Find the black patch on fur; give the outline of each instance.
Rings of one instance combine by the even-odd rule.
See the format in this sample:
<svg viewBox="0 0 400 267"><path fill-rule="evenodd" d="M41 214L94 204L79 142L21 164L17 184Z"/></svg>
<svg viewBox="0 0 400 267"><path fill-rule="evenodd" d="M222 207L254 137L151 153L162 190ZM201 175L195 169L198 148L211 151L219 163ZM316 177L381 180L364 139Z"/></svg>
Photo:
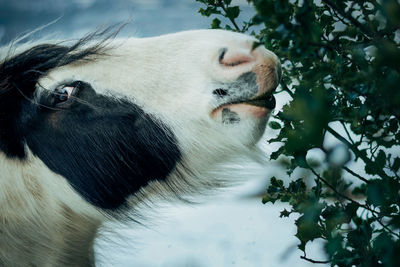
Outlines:
<svg viewBox="0 0 400 267"><path fill-rule="evenodd" d="M224 89L220 88L216 89L213 91L213 94L219 97L223 97L227 95L228 95L228 91Z"/></svg>
<svg viewBox="0 0 400 267"><path fill-rule="evenodd" d="M116 33L116 31L94 45L87 47L88 42L107 33L109 29L103 32L93 34L70 46L49 44L39 45L13 57L4 60L0 65L0 148L7 156L22 159L26 158L25 145L53 171L65 177L73 187L77 191L89 202L98 207L111 210L123 207L128 196L133 194L153 180L164 180L174 168L181 155L172 131L164 124L143 111L140 107L125 99L116 99L97 94L90 84L78 81L68 85L75 87L74 94L69 100L59 105L55 105L55 92L46 91L40 94L40 99L34 98L35 89L38 79L52 69L75 62L85 60L93 60L99 56L104 56L106 41Z"/></svg>
<svg viewBox="0 0 400 267"><path fill-rule="evenodd" d="M37 110L37 115L28 122L29 133L26 137L27 146L53 171L65 177L78 192L92 204L105 209L113 209L120 208L128 197L153 180L164 180L174 168L181 155L173 134L168 127L144 112L141 108L127 100L121 99L115 99L97 94L88 83L76 82L68 86L75 86L78 91L73 98L63 105L59 111L42 107ZM52 95L43 95L40 103L51 103Z"/></svg>
<svg viewBox="0 0 400 267"><path fill-rule="evenodd" d="M235 124L240 122L240 118L238 114L236 112L232 112L229 108L224 108L222 111L222 122L225 124Z"/></svg>

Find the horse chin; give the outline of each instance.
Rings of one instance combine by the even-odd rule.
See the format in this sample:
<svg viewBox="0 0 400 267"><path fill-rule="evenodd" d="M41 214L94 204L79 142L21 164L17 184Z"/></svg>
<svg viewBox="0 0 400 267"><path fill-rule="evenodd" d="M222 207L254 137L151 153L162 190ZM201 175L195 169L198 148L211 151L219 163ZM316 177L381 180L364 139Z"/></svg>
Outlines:
<svg viewBox="0 0 400 267"><path fill-rule="evenodd" d="M264 107L256 106L244 103L237 104L230 104L219 107L211 112L211 118L219 124L223 126L223 131L239 140L241 144L249 145L253 145L258 142L264 133L271 111Z"/></svg>
<svg viewBox="0 0 400 267"><path fill-rule="evenodd" d="M264 118L269 116L271 110L264 107L252 105L245 103L239 103L235 104L231 104L223 105L215 109L211 112L211 116L214 120L219 121L226 123L228 118L232 118L235 123L234 117L238 117L239 120L236 122L240 122L240 118L246 119L246 118L263 120Z"/></svg>

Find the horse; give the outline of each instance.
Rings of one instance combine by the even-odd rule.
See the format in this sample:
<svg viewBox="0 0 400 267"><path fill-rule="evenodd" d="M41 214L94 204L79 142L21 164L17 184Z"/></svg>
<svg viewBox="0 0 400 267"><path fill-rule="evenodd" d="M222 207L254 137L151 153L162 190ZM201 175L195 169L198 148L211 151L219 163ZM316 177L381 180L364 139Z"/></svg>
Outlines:
<svg viewBox="0 0 400 267"><path fill-rule="evenodd" d="M224 166L235 158L254 160L260 155L257 145L265 129L269 117L276 104L273 94L281 79L281 66L276 55L257 43L255 37L221 30L194 30L147 38L117 38L115 33L106 30L90 34L77 41L42 41L1 48L0 76L0 266L93 266L95 261L93 246L99 227L108 220L128 220L140 221L142 210L156 200L187 199L191 196L229 184L232 174Z"/></svg>

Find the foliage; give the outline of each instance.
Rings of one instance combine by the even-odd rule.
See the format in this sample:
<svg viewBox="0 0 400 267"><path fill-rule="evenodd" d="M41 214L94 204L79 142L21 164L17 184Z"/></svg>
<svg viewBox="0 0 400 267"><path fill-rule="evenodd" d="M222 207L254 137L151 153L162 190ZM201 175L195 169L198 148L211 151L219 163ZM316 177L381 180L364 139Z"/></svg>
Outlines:
<svg viewBox="0 0 400 267"><path fill-rule="evenodd" d="M297 237L300 241L298 248L304 252L303 259L316 263L329 263L333 266L400 266L400 217L399 213L400 205L400 157L399 153L400 137L400 3L396 0L342 1L338 0L248 0L255 9L254 16L241 24L236 21L240 13L240 7L232 5L231 0L197 0L205 5L199 11L202 15L215 17L211 24L211 28L221 28L241 32L250 32L258 38L260 42L279 56L283 65L283 76L279 93L288 93L292 100L275 116L275 121L270 123L271 128L279 130L279 135L268 142L278 142L283 145L271 155L271 159L281 161L286 167L289 175L299 168L308 170L313 180L312 186L306 186L304 179L293 180L286 186L282 180L272 177L270 185L263 199L264 203L279 201L289 203L291 209L282 211L281 218L296 214ZM316 239L323 239L328 261L319 261L306 257L306 244ZM323 155L318 161L312 161L309 156L311 149ZM342 144L330 147L327 138L332 136ZM366 170L354 169L355 161ZM221 21L227 18L229 22L225 26Z"/></svg>

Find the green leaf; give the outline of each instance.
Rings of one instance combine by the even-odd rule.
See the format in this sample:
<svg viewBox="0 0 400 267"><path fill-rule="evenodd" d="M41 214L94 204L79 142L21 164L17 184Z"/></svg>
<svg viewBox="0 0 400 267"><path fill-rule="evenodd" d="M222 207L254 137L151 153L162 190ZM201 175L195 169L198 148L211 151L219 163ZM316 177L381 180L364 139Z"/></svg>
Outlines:
<svg viewBox="0 0 400 267"><path fill-rule="evenodd" d="M215 18L215 20L214 18L211 24L211 28L214 29L220 29L221 27L220 28L221 21L219 19Z"/></svg>
<svg viewBox="0 0 400 267"><path fill-rule="evenodd" d="M238 17L240 13L240 9L239 6L232 6L234 7L230 7L226 8L226 16L231 19L233 20L237 18Z"/></svg>
<svg viewBox="0 0 400 267"><path fill-rule="evenodd" d="M393 172L398 172L400 168L400 158L398 157L396 157L393 163L391 169L392 167Z"/></svg>
<svg viewBox="0 0 400 267"><path fill-rule="evenodd" d="M364 170L365 168L365 172L368 174L375 175L377 173L377 169L375 165L368 163L370 164L366 164Z"/></svg>
<svg viewBox="0 0 400 267"><path fill-rule="evenodd" d="M390 206L391 203L398 205L399 201L400 184L397 179L387 178L382 179L378 179L370 180L367 189L367 203L376 206L381 206L383 205Z"/></svg>
<svg viewBox="0 0 400 267"><path fill-rule="evenodd" d="M306 185L303 180L304 179L300 178L295 181L290 182L290 183L287 189L289 193L293 194L302 193L306 191L307 190Z"/></svg>
<svg viewBox="0 0 400 267"><path fill-rule="evenodd" d="M284 217L290 217L288 216L292 213L291 212L286 210L285 208L282 212L281 210L280 216L281 218Z"/></svg>
<svg viewBox="0 0 400 267"><path fill-rule="evenodd" d="M358 250L362 250L367 248L369 245L371 240L372 234L372 230L371 226L367 222L363 222L360 226L360 227L356 229L349 232L347 236L347 239L350 245L354 248Z"/></svg>
<svg viewBox="0 0 400 267"><path fill-rule="evenodd" d="M311 221L307 219L303 216L296 220L297 230L297 232L295 236L302 242L306 243L320 237L321 233L321 229L317 223L313 221Z"/></svg>
<svg viewBox="0 0 400 267"><path fill-rule="evenodd" d="M269 123L269 127L275 130L278 130L282 128L282 126L280 125L281 124L275 121L270 121Z"/></svg>
<svg viewBox="0 0 400 267"><path fill-rule="evenodd" d="M258 47L262 45L264 45L260 42L253 42L251 50L254 50Z"/></svg>
<svg viewBox="0 0 400 267"><path fill-rule="evenodd" d="M377 163L377 168L382 168L380 169L384 168L386 161L386 155L384 151L383 150L379 150L377 157L375 161L376 165Z"/></svg>
<svg viewBox="0 0 400 267"><path fill-rule="evenodd" d="M328 255L334 255L338 253L338 251L342 251L343 249L343 238L341 235L337 234L336 233L333 237L329 237L328 240L325 245L325 251L326 251Z"/></svg>
<svg viewBox="0 0 400 267"><path fill-rule="evenodd" d="M359 207L358 205L352 202L348 203L350 204L347 204L344 210L345 213L347 217L347 223L349 223L351 219L357 216L357 211Z"/></svg>
<svg viewBox="0 0 400 267"><path fill-rule="evenodd" d="M366 194L367 189L367 185L365 184L361 184L360 186L356 187L355 186L352 192L353 195L358 196L356 195L361 196L365 196Z"/></svg>
<svg viewBox="0 0 400 267"><path fill-rule="evenodd" d="M271 201L271 197L269 195L265 195L262 199L262 203L265 204Z"/></svg>
<svg viewBox="0 0 400 267"><path fill-rule="evenodd" d="M307 164L306 157L304 154L296 154L295 157L295 161L298 166L304 168L309 168L309 165Z"/></svg>
<svg viewBox="0 0 400 267"><path fill-rule="evenodd" d="M282 145L278 150L272 153L271 152L270 159L272 160L276 160L279 156L285 152L285 149Z"/></svg>
<svg viewBox="0 0 400 267"><path fill-rule="evenodd" d="M202 15L208 17L213 14L221 14L221 13L216 7L212 7L210 6L205 9L201 8L200 8L198 12Z"/></svg>
<svg viewBox="0 0 400 267"><path fill-rule="evenodd" d="M283 180L277 179L276 177L272 177L270 181L271 185L272 186L279 187L279 188L283 186L284 183Z"/></svg>

